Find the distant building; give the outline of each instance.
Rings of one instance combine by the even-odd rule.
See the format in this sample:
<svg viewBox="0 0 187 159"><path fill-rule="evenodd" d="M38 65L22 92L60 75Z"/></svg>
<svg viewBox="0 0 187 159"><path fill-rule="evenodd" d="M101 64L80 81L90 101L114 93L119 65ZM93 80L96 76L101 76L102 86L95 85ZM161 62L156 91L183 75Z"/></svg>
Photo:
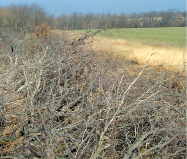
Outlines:
<svg viewBox="0 0 187 159"><path fill-rule="evenodd" d="M181 14L180 14L176 17L179 19L184 19L183 15Z"/></svg>
<svg viewBox="0 0 187 159"><path fill-rule="evenodd" d="M184 19L184 16L181 14L176 15L178 16L173 16L174 19Z"/></svg>

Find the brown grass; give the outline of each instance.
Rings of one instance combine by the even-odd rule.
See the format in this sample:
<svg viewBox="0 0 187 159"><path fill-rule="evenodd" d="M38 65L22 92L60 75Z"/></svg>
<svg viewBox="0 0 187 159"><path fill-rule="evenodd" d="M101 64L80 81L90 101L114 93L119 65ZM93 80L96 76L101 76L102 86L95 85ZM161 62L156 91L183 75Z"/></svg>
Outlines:
<svg viewBox="0 0 187 159"><path fill-rule="evenodd" d="M175 47L169 46L158 46L148 45L137 42L132 42L125 40L120 39L116 40L107 39L103 38L97 38L99 37L95 38L94 39L94 43L93 41L92 48L96 51L101 51L105 52L112 53L116 56L123 57L128 60L136 62L141 65L145 64L149 58L152 53L156 53L152 58L149 63L148 66L150 66L163 65L165 69L170 70L177 72L179 71L180 72L184 71L186 63L186 48Z"/></svg>

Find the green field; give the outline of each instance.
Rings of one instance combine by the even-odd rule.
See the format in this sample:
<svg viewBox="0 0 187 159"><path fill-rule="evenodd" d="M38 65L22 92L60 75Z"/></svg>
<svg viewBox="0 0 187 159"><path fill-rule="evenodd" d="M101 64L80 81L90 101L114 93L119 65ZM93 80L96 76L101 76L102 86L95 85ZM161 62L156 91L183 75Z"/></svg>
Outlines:
<svg viewBox="0 0 187 159"><path fill-rule="evenodd" d="M155 45L170 45L175 46L186 47L186 27L167 27L163 28L130 28L116 29L112 29L102 30L99 34L98 32L97 36L101 36L106 38L115 39L124 39L132 41L136 41L148 44ZM83 33L87 32L84 30L80 30L82 31L74 31L77 33ZM92 30L92 32L96 31L98 30Z"/></svg>

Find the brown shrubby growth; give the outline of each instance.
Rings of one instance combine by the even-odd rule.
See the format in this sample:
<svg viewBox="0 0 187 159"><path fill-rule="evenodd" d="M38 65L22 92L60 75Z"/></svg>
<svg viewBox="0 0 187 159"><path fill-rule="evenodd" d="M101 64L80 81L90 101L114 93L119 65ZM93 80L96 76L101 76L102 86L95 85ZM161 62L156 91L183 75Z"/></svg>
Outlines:
<svg viewBox="0 0 187 159"><path fill-rule="evenodd" d="M40 38L46 38L47 39L51 32L51 26L49 26L45 23L43 23L39 26L36 26L34 29L34 31L37 37Z"/></svg>
<svg viewBox="0 0 187 159"><path fill-rule="evenodd" d="M38 30L40 37L44 37L45 42L37 38L36 34L30 33L14 38L14 51L11 50L11 45L7 44L5 49L0 50L1 59L3 63L0 72L1 84L0 82L1 99L0 116L0 157L37 158L136 158L180 158L185 157L185 150L186 142L185 137L186 101L185 90L178 87L174 81L178 82L185 78L178 75L174 75L164 70L158 71L157 67L144 67L133 74L135 63L115 58L111 55L100 52L96 52L90 48L92 44L87 39L89 36L75 38L65 33L60 35L55 33L47 34L50 30L46 25L42 24Z"/></svg>

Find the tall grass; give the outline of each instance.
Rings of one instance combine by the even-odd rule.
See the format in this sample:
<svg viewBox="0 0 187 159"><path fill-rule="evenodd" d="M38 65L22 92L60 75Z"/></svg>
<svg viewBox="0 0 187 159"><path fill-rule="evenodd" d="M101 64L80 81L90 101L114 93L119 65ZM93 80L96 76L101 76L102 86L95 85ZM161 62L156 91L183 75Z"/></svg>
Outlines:
<svg viewBox="0 0 187 159"><path fill-rule="evenodd" d="M132 42L127 40L117 39L117 40L102 38L95 38L93 41L93 49L100 51L112 53L116 56L120 57L124 57L127 60L136 62L141 65L144 65L147 61L152 53L155 53L148 65L149 66L153 66L162 65L165 69L170 70L177 72L185 72L186 68L186 58L187 60L186 48L182 48L174 46L173 47L169 46L163 46L165 45L160 46L156 46L144 44L137 42Z"/></svg>

